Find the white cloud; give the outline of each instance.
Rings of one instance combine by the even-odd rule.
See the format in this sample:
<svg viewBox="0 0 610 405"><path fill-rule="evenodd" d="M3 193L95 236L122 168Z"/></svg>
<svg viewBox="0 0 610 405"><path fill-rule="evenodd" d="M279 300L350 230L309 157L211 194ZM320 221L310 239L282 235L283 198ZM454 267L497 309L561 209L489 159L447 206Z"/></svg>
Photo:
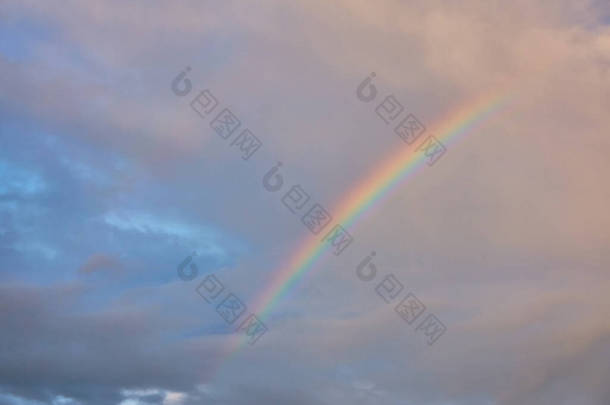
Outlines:
<svg viewBox="0 0 610 405"><path fill-rule="evenodd" d="M217 232L210 228L206 228L168 219L145 213L120 211L116 212L112 211L105 214L102 220L107 224L120 230L135 232L146 234L153 234L182 239L194 246L197 253L214 256L222 257L226 257L227 253L220 240L221 238Z"/></svg>
<svg viewBox="0 0 610 405"><path fill-rule="evenodd" d="M181 404L187 399L187 395L184 393L167 391L164 398L163 405L177 405Z"/></svg>

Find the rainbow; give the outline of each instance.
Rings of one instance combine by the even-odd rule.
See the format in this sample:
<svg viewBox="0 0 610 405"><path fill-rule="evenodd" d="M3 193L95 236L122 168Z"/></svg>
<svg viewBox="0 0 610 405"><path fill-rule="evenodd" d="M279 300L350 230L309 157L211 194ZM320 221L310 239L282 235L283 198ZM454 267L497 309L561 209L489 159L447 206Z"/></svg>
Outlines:
<svg viewBox="0 0 610 405"><path fill-rule="evenodd" d="M402 148L385 160L371 173L343 196L339 202L329 211L335 218L334 223L341 224L346 230L367 211L389 195L391 190L396 188L425 165L425 157L421 151L417 151L416 144ZM298 248L278 270L272 274L271 281L248 311L257 313L261 320L267 319L280 300L323 255L328 249L329 244L321 241L320 236L308 235L298 244ZM510 99L507 92L486 93L450 112L422 135L422 140L432 134L446 146L481 123L491 114L496 111ZM246 345L245 333L240 344L230 352L234 354L239 346Z"/></svg>
<svg viewBox="0 0 610 405"><path fill-rule="evenodd" d="M329 212L336 218L335 222L347 229L364 213L388 195L390 191L410 177L425 165L425 157L421 151L417 151L416 145L411 145L397 151L347 193ZM313 265L323 254L329 245L320 241L320 237L311 235L304 239L289 260L274 273L272 281L259 297L254 307L262 320L266 319L278 302ZM502 91L477 97L471 102L448 114L434 126L432 131L426 131L422 138L431 133L446 146L484 120L492 113L506 103L508 96Z"/></svg>

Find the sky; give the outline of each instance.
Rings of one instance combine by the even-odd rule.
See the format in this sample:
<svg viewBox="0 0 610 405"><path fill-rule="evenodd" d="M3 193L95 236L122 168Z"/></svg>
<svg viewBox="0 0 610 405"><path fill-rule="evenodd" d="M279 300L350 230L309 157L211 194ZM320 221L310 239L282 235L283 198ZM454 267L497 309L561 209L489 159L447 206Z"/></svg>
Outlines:
<svg viewBox="0 0 610 405"><path fill-rule="evenodd" d="M610 404L610 181L610 5L604 0L378 0L142 1L8 1L0 1L0 405L396 404L413 405ZM412 143L398 135L396 124L411 113L426 130ZM336 225L349 234L351 242L339 253L325 236ZM417 146L425 139L439 141L445 151L436 161ZM332 218L323 224L306 218L318 206ZM241 126L221 125L228 108ZM398 312L402 302L416 303L411 312Z"/></svg>

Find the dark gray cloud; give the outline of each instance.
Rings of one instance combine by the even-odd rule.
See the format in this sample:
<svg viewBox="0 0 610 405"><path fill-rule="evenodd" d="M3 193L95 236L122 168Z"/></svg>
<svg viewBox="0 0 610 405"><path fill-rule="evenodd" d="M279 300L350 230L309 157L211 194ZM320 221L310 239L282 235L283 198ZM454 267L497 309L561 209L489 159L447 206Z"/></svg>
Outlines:
<svg viewBox="0 0 610 405"><path fill-rule="evenodd" d="M182 342L172 342L172 337L177 334L176 323L152 312L124 309L91 312L78 310L87 302L86 289L82 286L48 287L40 288L17 286L4 286L0 294L2 305L2 322L6 327L2 337L2 364L0 372L3 387L13 394L50 403L58 394L88 403L99 403L118 402L121 397L119 392L122 387L143 387L152 386L184 390L197 383L197 370L211 358L202 348L190 347Z"/></svg>

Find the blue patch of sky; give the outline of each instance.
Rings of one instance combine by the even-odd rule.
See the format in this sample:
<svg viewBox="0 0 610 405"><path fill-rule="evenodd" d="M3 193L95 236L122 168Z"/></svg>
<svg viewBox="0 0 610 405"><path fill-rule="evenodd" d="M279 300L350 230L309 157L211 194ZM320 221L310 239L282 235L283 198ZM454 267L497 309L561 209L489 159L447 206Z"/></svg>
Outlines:
<svg viewBox="0 0 610 405"><path fill-rule="evenodd" d="M194 250L198 252L197 263L202 274L232 265L246 250L246 244L221 226L188 223L188 218L171 218L157 213L159 207L149 200L149 193L156 196L164 188L154 181L146 182L125 200L108 196L108 187L130 167L131 163L121 156L104 156L89 145L80 145L71 137L63 138L49 135L31 126L11 121L0 124L0 137L3 147L0 151L0 244L2 276L40 283L49 283L72 280L78 276L78 270L92 254L107 253L124 262L121 270L127 274L125 288L132 288L139 285L157 285L175 281L177 277L175 270L178 263Z"/></svg>
<svg viewBox="0 0 610 405"><path fill-rule="evenodd" d="M35 57L34 51L42 43L56 36L56 31L47 25L39 21L20 19L5 19L0 26L0 53L7 59L12 62L26 62Z"/></svg>

